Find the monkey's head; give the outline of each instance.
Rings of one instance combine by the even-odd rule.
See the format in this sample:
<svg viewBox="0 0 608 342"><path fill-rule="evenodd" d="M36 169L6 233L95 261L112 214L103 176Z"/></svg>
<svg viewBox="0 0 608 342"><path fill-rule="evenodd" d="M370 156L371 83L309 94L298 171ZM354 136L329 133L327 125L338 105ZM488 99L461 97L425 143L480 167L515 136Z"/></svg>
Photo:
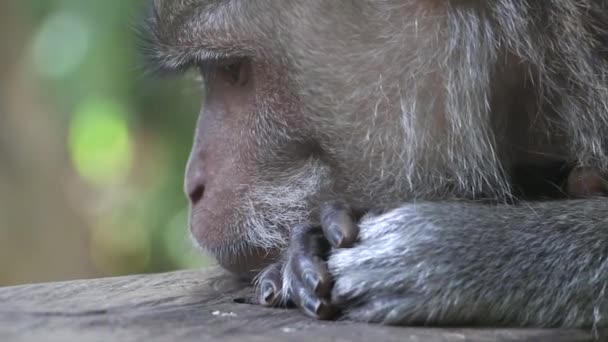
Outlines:
<svg viewBox="0 0 608 342"><path fill-rule="evenodd" d="M204 81L204 101L186 174L185 189L191 204L190 229L197 243L215 255L221 265L237 273L245 273L260 268L278 254L285 245L288 231L294 224L316 220L316 212L321 201L338 199L360 209L386 205L415 194L421 197L439 191L440 186L424 187L426 179L449 179L449 153L426 153L467 139L448 134L449 118L443 115L446 95L440 86L443 81L441 68L445 47L440 48L437 30L444 22L436 19L444 13L436 1L422 0L403 1L263 0L255 1L221 0L156 0L151 21L152 43L151 56L163 69L180 70L195 67L200 68Z"/></svg>

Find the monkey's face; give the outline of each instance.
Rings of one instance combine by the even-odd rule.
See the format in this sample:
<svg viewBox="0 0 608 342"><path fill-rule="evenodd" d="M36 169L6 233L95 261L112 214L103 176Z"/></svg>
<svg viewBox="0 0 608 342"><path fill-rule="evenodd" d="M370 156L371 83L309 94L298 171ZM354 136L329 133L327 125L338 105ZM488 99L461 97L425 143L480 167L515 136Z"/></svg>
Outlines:
<svg viewBox="0 0 608 342"><path fill-rule="evenodd" d="M310 126L302 116L295 95L289 93L286 82L272 65L245 58L223 62L206 64L202 71L205 84L205 100L197 126L194 144L186 172L185 189L190 201L190 229L197 243L214 254L223 266L238 273L258 268L286 244L286 233L291 226L310 219L311 203L320 190L324 168L315 156L319 150L310 136Z"/></svg>
<svg viewBox="0 0 608 342"><path fill-rule="evenodd" d="M404 41L385 27L388 19L400 25L413 5L401 5L401 13L395 13L390 1L383 5L367 1L340 2L328 1L226 1L156 0L156 13L152 20L153 42L152 58L164 68L179 69L195 66L203 71L205 98L187 171L185 185L191 208L190 225L192 234L198 244L214 254L223 267L238 273L259 269L285 246L289 228L296 224L316 220L318 206L322 200L340 199L360 210L401 198L407 190L407 182L399 182L412 172L403 165L416 165L413 158L422 154L403 152L404 127L411 132L418 125L431 119L402 122L404 110L416 110L415 105L432 111L433 105L425 106L421 101L405 102L407 91L399 81L412 69L424 73L426 60L412 60L412 53L402 55ZM424 25L408 25L412 37L419 37L418 29ZM405 58L403 67L395 69L392 63ZM420 83L415 90L423 93L426 83ZM412 41L409 45L413 50L418 42ZM413 148L426 145L408 144Z"/></svg>

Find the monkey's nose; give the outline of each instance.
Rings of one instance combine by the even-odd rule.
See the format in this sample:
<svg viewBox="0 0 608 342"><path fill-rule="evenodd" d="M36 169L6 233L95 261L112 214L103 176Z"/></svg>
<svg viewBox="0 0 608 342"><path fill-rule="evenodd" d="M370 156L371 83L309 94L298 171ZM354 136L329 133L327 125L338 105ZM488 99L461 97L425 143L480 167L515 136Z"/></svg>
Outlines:
<svg viewBox="0 0 608 342"><path fill-rule="evenodd" d="M188 198L192 204L199 202L203 197L205 191L205 187L201 172L190 172L187 176L185 190L186 194Z"/></svg>
<svg viewBox="0 0 608 342"><path fill-rule="evenodd" d="M199 202L202 198L204 194L204 189L205 191L204 185L195 185L197 186L190 188L192 189L188 189L188 196L191 203L195 203Z"/></svg>

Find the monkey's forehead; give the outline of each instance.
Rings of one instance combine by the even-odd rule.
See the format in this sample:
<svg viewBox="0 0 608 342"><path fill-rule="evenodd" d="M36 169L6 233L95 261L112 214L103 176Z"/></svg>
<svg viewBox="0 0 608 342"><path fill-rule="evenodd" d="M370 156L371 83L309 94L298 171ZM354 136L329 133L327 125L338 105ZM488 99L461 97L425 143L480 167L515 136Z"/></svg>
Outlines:
<svg viewBox="0 0 608 342"><path fill-rule="evenodd" d="M166 42L170 40L181 42L199 39L216 42L229 39L236 39L245 34L253 34L247 30L257 31L261 28L268 28L268 24L276 19L277 15L285 12L285 9L291 8L293 3L291 0L283 0L279 3L269 0L155 0L152 4L152 9L149 13L148 21L152 27Z"/></svg>
<svg viewBox="0 0 608 342"><path fill-rule="evenodd" d="M267 30L265 25L258 20L252 20L251 13L264 13L257 11L251 11L251 7L261 7L272 4L268 1L216 0L154 0L148 14L143 34L144 38L143 50L153 64L162 69L177 69L208 60L245 56L253 53L251 50L254 45L249 43L254 35L260 36Z"/></svg>

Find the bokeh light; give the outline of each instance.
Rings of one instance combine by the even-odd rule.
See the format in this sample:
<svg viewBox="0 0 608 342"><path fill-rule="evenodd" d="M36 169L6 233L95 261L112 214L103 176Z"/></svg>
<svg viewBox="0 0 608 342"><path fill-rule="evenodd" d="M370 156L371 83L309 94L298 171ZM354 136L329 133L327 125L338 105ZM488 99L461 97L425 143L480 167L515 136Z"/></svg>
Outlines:
<svg viewBox="0 0 608 342"><path fill-rule="evenodd" d="M32 51L33 55L33 63L39 73L49 78L60 79L65 77L76 70L83 63L89 47L90 30L86 22L79 16L68 11L62 10L48 17L41 26L35 38Z"/></svg>
<svg viewBox="0 0 608 342"><path fill-rule="evenodd" d="M126 110L117 103L102 99L92 99L84 102L78 107L73 116L70 128L69 144L73 162L80 175L85 179L95 185L103 186L119 183L125 179L131 166L132 160L132 143L128 127Z"/></svg>

